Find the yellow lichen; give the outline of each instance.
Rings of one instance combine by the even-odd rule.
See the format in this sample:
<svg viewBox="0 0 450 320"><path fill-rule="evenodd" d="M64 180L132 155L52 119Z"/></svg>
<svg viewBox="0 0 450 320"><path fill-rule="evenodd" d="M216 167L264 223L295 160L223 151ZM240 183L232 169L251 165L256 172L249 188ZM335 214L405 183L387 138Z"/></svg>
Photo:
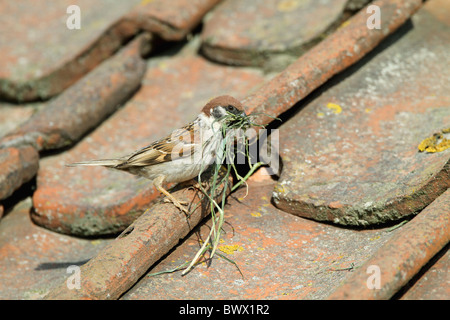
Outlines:
<svg viewBox="0 0 450 320"><path fill-rule="evenodd" d="M446 139L442 139L444 140L440 142L436 148L436 152L440 152L445 150L449 148L450 148L450 140Z"/></svg>
<svg viewBox="0 0 450 320"><path fill-rule="evenodd" d="M338 29L343 28L349 25L351 22L350 20L347 20L343 22L338 28Z"/></svg>
<svg viewBox="0 0 450 320"><path fill-rule="evenodd" d="M449 128L441 130L442 131L438 133L432 134L434 135L425 139L419 144L418 149L420 152L424 152L432 153L441 152L449 148L450 148L450 140L446 138L445 138L443 134L450 133L450 128ZM441 141L438 143L439 139Z"/></svg>
<svg viewBox="0 0 450 320"><path fill-rule="evenodd" d="M242 251L244 250L242 246L238 245L220 245L222 246L218 246L218 249L223 252L227 254L234 254L234 252L238 251Z"/></svg>
<svg viewBox="0 0 450 320"><path fill-rule="evenodd" d="M431 137L429 137L425 139L419 144L418 148L420 152L422 152L426 150L426 149L435 145L437 140L436 136L434 135Z"/></svg>
<svg viewBox="0 0 450 320"><path fill-rule="evenodd" d="M304 1L306 0L283 0L277 4L277 7L278 11L283 12L289 12L294 10L300 6L301 5L305 5L310 0Z"/></svg>
<svg viewBox="0 0 450 320"><path fill-rule="evenodd" d="M333 103L328 103L327 106L327 108L331 109L335 114L338 114L342 112L342 109L340 105Z"/></svg>
<svg viewBox="0 0 450 320"><path fill-rule="evenodd" d="M274 187L274 191L277 191L275 192L282 194L280 193L285 193L285 188L281 185L277 185Z"/></svg>

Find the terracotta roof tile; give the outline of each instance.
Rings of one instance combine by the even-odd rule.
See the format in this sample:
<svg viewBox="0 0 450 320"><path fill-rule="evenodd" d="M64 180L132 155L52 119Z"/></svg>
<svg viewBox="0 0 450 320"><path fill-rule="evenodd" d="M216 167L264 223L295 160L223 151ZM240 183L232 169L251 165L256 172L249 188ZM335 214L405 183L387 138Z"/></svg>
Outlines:
<svg viewBox="0 0 450 320"><path fill-rule="evenodd" d="M50 7L42 1L7 1L0 3L1 23L9 32L1 33L0 96L2 100L24 101L45 100L38 103L0 102L0 235L1 298L12 299L60 298L69 299L310 299L340 298L347 299L448 298L448 290L434 290L446 280L437 273L446 267L445 260L448 241L448 152L445 148L449 120L448 71L448 0L426 0L332 1L333 6L321 6L322 1L251 1L217 0L181 0L125 1L80 1L82 29L69 31L66 26L68 1L61 1ZM185 276L175 273L146 278L148 272L163 271L192 259L211 222L208 206L200 207L188 218L171 204L159 201L150 181L100 168L67 168L64 164L82 160L123 155L145 145L193 119L208 99L227 93L241 99L248 112L264 112L272 117L260 115L255 121L279 130L282 165L279 177L269 176L267 167L250 176L248 196L243 188L228 196L223 237L218 252L224 255L196 267ZM442 152L419 153L418 144L438 131ZM78 265L83 276L80 290L68 290L68 265ZM379 290L367 290L368 266L379 266L382 286ZM375 5L381 9L380 29L367 28L370 15L363 5ZM172 189L180 198L198 203L198 193L182 184ZM256 68L233 67L227 63L260 66ZM114 241L104 238L124 230ZM234 265L222 257L234 260L245 278ZM272 121L274 116L282 118L282 123Z"/></svg>

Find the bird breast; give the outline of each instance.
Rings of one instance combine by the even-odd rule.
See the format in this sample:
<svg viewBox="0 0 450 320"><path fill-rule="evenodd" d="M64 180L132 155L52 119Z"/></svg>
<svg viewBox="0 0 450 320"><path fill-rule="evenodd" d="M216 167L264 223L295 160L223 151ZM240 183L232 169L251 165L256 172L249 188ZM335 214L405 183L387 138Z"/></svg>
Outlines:
<svg viewBox="0 0 450 320"><path fill-rule="evenodd" d="M222 143L223 138L220 124L216 121L211 121L210 118L201 114L194 122L195 131L193 145L194 143L193 153L189 156L184 156L180 158L175 158L170 161L160 163L155 165L137 168L130 170L131 171L140 170L134 173L145 177L152 180L161 175L165 175L165 182L183 182L194 178L204 171L213 163L216 158L217 150Z"/></svg>

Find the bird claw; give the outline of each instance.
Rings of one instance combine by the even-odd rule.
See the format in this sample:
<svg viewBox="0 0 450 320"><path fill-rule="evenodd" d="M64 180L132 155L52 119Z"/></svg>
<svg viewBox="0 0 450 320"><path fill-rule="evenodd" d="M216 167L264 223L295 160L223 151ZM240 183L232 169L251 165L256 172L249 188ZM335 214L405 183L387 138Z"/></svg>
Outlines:
<svg viewBox="0 0 450 320"><path fill-rule="evenodd" d="M175 207L176 207L181 211L185 213L187 215L189 215L189 212L186 207L187 206L189 205L189 202L185 201L180 201L174 198L172 199L168 198L164 198L163 201L163 202L168 203L173 203Z"/></svg>
<svg viewBox="0 0 450 320"><path fill-rule="evenodd" d="M204 181L203 180L200 184L200 182L196 182L196 183L188 187L188 189L192 189L190 190L196 189L200 191L201 191L207 188L208 186L208 182Z"/></svg>

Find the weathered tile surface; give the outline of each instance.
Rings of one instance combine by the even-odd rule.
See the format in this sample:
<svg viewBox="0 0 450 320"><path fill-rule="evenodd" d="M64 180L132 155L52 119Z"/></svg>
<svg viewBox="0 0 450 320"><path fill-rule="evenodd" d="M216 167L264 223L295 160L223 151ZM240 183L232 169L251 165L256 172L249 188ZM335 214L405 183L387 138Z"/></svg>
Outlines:
<svg viewBox="0 0 450 320"><path fill-rule="evenodd" d="M183 277L180 272L143 277L131 290L126 293L123 299L286 299L321 299L328 295L352 272L344 269L360 266L373 252L395 234L382 229L362 231L343 229L290 215L275 208L270 201L273 182L269 181L250 182L248 196L244 198L246 190L242 189L233 194L225 208L225 221L223 237L218 252L236 263L243 274L243 278L234 264L216 256L209 265L203 262ZM149 274L171 269L190 261L200 247L199 239L206 239L211 221L207 220L168 255L149 271Z"/></svg>
<svg viewBox="0 0 450 320"><path fill-rule="evenodd" d="M436 18L432 9L434 5L432 0L413 17L411 26L386 48L357 68L338 78L332 87L308 104L287 123L280 127L280 142L285 166L280 180L274 191L274 201L279 208L298 215L348 225L365 225L394 220L421 210L449 187L449 160L450 150L432 154L418 152L418 146L423 139L449 126L450 118L449 55L450 27ZM442 10L449 10L449 5L441 2Z"/></svg>
<svg viewBox="0 0 450 320"><path fill-rule="evenodd" d="M131 42L114 56L107 60L56 98L42 105L30 118L0 140L0 147L32 145L39 151L55 149L71 145L77 141L88 131L96 127L101 121L112 113L137 90L146 71L146 63L141 57L142 51L148 51L148 43L150 38L149 34L143 34Z"/></svg>
<svg viewBox="0 0 450 320"><path fill-rule="evenodd" d="M127 226L148 207L149 203L159 194L147 179L138 179L127 173L114 171L99 167L65 167L65 164L85 160L122 156L147 145L194 119L205 103L215 96L226 93L241 98L253 88L261 83L263 79L259 73L255 72L214 65L199 57L185 57L161 59L158 64L150 59L151 66L146 74L141 88L123 108L118 111L82 141L69 151L57 156L48 157L42 160L37 182L38 186L33 198L33 202L36 209L33 219L39 224L60 232L82 235L93 235L119 232Z"/></svg>
<svg viewBox="0 0 450 320"><path fill-rule="evenodd" d="M28 198L15 206L2 220L0 224L0 299L41 299L54 284L66 281L73 273L68 273L66 268L72 265L82 265L112 240L105 239L96 239L84 240L55 233L39 227L33 224L30 219L31 199Z"/></svg>
<svg viewBox="0 0 450 320"><path fill-rule="evenodd" d="M0 201L8 197L24 183L28 181L36 175L39 167L39 156L37 150L32 146L0 148Z"/></svg>
<svg viewBox="0 0 450 320"><path fill-rule="evenodd" d="M0 102L0 138L1 138L18 127L20 125L27 121L32 115L39 107L42 103L28 104L21 104L23 105L12 104L5 102Z"/></svg>
<svg viewBox="0 0 450 320"><path fill-rule="evenodd" d="M200 222L210 211L209 203L197 189L187 189L182 187L172 193L176 198L185 201L189 200L189 217L182 213L170 203L157 202L141 215L108 246L81 268L82 277L80 290L68 290L66 284L62 283L55 287L46 295L44 299L117 299L125 292L134 285L136 281L144 275L148 268L166 254ZM206 171L203 175L203 181L207 181L211 178ZM217 188L219 198L224 186L222 185ZM108 273L104 272L104 265L108 265Z"/></svg>
<svg viewBox="0 0 450 320"><path fill-rule="evenodd" d="M39 157L38 152L44 150L58 149L72 144L80 139L88 130L92 130L97 125L106 117L115 111L139 86L146 69L146 64L141 57L141 53L150 38L147 33L136 38L116 55L103 63L81 80L52 101L40 104L39 108L31 115L29 111L34 111L34 107L18 107L17 111L9 107L0 112L4 114L9 111L12 116L10 126L16 128L0 139L0 153L5 160L0 162L0 200L7 197L22 184L31 179L37 173ZM13 114L21 114L24 119L14 119Z"/></svg>
<svg viewBox="0 0 450 320"><path fill-rule="evenodd" d="M267 83L253 94L246 98L243 103L247 106L249 111L254 111L271 115L277 116L289 110L298 102L303 99L335 75L357 62L376 47L383 39L403 25L416 10L422 6L422 0L379 0L372 3L379 7L382 16L380 29L367 29L368 13L363 9L348 20L333 33L303 55L272 80ZM257 123L272 123L273 118L262 115L257 118Z"/></svg>
<svg viewBox="0 0 450 320"><path fill-rule="evenodd" d="M404 226L397 230L394 236L373 254L360 269L356 270L352 275L347 278L343 284L326 298L330 299L361 299L365 300L372 299L389 299L404 286L441 250L450 242L450 188ZM368 276L373 275L379 279L379 287L371 287L377 283L373 278Z"/></svg>
<svg viewBox="0 0 450 320"><path fill-rule="evenodd" d="M179 40L183 38L195 28L202 20L203 16L221 0L171 0L169 5L166 0L156 0L148 1L144 0L129 13L124 19L137 24L139 28L157 34L162 38L166 40Z"/></svg>
<svg viewBox="0 0 450 320"><path fill-rule="evenodd" d="M274 299L318 299L327 297L344 280L346 284L339 294L351 292L361 299L368 292L358 293L367 279L366 264L381 263L385 288L376 298L388 298L411 278L448 240L448 199L442 196L404 227L392 232L382 229L343 229L294 216L276 208L269 202L274 182L258 173L250 179L250 195L243 200L244 189L231 196L227 210L224 241L219 252L236 261L244 274L243 279L233 265L221 258L213 260L208 269L203 262L185 277L178 273L143 278L123 299L231 299L235 298ZM149 64L151 71L144 80L143 87L125 107L128 113L121 121L113 116L100 128L92 133L71 151L44 159L45 168L40 175L40 190L33 200L45 209L38 214L31 212L36 221L54 230L86 235L85 231L90 228L93 233L116 232L135 218L120 219L127 212L136 213L135 209L143 211L154 195L148 182L137 181L123 173L106 178L94 170L81 173L87 168L78 168L68 175L64 163L112 155L121 155L142 146L190 120L206 100L217 94L232 93L241 99L262 78L255 73L215 67L198 58L179 58L173 59L150 59ZM152 212L146 213L108 247L103 248L109 241L81 240L54 233L31 224L29 217L31 204L29 199L7 212L0 224L0 289L2 298L27 299L40 298L57 284L62 291L51 291L59 298L118 298L152 265L201 220L200 214L188 223L170 204L157 204ZM346 23L337 31L245 101L249 109L277 115L288 109L332 76L360 59L388 34L397 28L419 5L420 1L381 0L374 2L382 7L382 30L368 31L365 25L366 16L360 13ZM185 1L181 0L158 11L171 19L165 20L157 16L150 8L160 6L159 1L143 1L109 30L111 39L122 40L141 29L149 30L168 40L183 38L216 1L211 0ZM440 91L427 97L423 106L418 106L417 93L421 90L438 88L437 82L425 75L426 84L413 82L411 98L399 93L396 86L391 90L397 95L387 97L405 104L410 101L416 107L410 119L427 115L428 132L413 133L419 142L430 135L440 108L430 115L426 109L441 97ZM199 248L199 236L206 237L209 221L200 227L149 271L165 270L190 260ZM448 269L442 257L417 284L402 298L438 298L448 296L445 290L430 290L446 282L441 270ZM346 106L338 99L344 90L330 87L337 83L333 82L327 88L336 100L322 99L316 117L336 126L338 114L348 116ZM404 105L401 113L389 115L389 110L380 108L364 109L371 117L371 124L377 123L380 131L408 135L405 129L391 129L393 123L399 118L406 122L410 109ZM426 12L416 16L412 23L435 26L436 19L448 24L448 6L444 1L432 0L426 3ZM66 289L67 266L81 264L96 256L81 268L88 273L82 289L75 292ZM384 81L385 87L406 85L397 82L396 75L406 75L395 68L409 62L397 63L395 54L391 63L382 69L395 80ZM144 115L163 103L154 100L157 96L169 109L151 115L162 126L147 128L149 121ZM419 50L422 39L417 37L411 60L427 57L433 61L435 52ZM11 123L2 122L0 109L0 127L12 129L23 122L20 109ZM380 77L370 82L375 87L365 88L358 83L353 92L377 92ZM432 159L430 166L435 169L440 166L443 153L430 158L423 153L423 159ZM394 137L387 143L386 164L399 165L389 157L389 150L394 150ZM354 147L351 152L364 159L365 155L350 134L349 139ZM429 201L438 194L437 189L418 190L429 194ZM299 5L302 1L279 1L289 8ZM20 149L21 143L12 143L3 152ZM405 203L408 211L418 200L413 197ZM195 199L190 190L182 190L183 197ZM310 131L316 118L311 117L305 128ZM85 128L70 138L71 143L83 134ZM449 69L431 71L442 76ZM131 209L125 205L130 199L136 206ZM406 76L417 77L424 74L411 72ZM248 84L242 91L234 88L242 86L242 81ZM340 203L333 202L330 207L340 209ZM183 3L191 10L178 10ZM445 183L445 175L434 184ZM104 217L114 225L104 225ZM417 63L428 67L431 61ZM324 134L324 125L316 134ZM425 44L433 43L434 39L426 39ZM163 77L166 85L157 82ZM346 150L350 146L337 144ZM27 119L31 113L23 112ZM0 205L0 218L4 208ZM103 272L106 265L110 273ZM358 110L352 104L350 110ZM305 145L306 149L317 146ZM347 76L352 77L353 69Z"/></svg>
<svg viewBox="0 0 450 320"><path fill-rule="evenodd" d="M318 42L320 37L330 25L338 21L344 10L347 0L330 0L322 1L300 0L265 0L251 1L227 0L220 4L206 20L202 34L203 43L202 50L211 59L226 63L241 65L263 65L270 58L277 54L285 54L284 59L288 62Z"/></svg>
<svg viewBox="0 0 450 320"><path fill-rule="evenodd" d="M105 36L101 42L95 43L110 27L113 22L129 11L139 0L129 1L121 1L107 0L95 1L79 0L75 1L65 0L55 2L50 6L47 1L38 0L34 1L2 1L0 8L0 23L3 29L9 32L1 32L0 43L2 58L0 65L0 97L16 100L34 100L40 98L48 98L58 93L73 83L103 60L117 50L126 37L131 35L124 29ZM67 28L66 21L69 17L66 9L73 4L79 5L81 12L81 29L72 30Z"/></svg>
<svg viewBox="0 0 450 320"><path fill-rule="evenodd" d="M0 149L0 201L13 193L22 183L27 181L35 175L37 171L39 158L37 152L28 148L8 148L4 149ZM4 102L0 102L0 139L6 134L26 122L39 107L41 103L33 104L16 105ZM3 208L0 203L0 217L2 216Z"/></svg>
<svg viewBox="0 0 450 320"><path fill-rule="evenodd" d="M3 56L0 66L0 97L16 101L25 101L50 98L67 88L105 59L112 55L129 39L134 36L141 30L147 30L167 40L180 40L199 24L204 16L219 0L173 0L168 6L166 0L144 1L137 0L127 1L104 0L96 1L79 0L75 1L67 0L58 1L49 6L46 1L13 1L7 0L0 5L0 23L6 32L2 32L0 38L0 46ZM70 5L77 5L80 9L80 29L69 29L65 21L72 21L73 11L67 12Z"/></svg>
<svg viewBox="0 0 450 320"><path fill-rule="evenodd" d="M417 281L401 298L403 300L450 300L450 252L447 247L446 253L435 262Z"/></svg>

